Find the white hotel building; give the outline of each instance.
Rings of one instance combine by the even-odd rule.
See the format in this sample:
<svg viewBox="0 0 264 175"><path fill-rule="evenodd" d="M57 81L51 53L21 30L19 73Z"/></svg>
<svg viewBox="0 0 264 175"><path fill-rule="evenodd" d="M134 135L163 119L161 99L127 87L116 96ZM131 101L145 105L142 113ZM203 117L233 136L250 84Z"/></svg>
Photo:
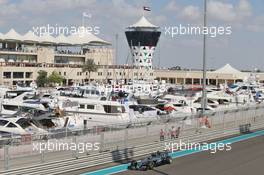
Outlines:
<svg viewBox="0 0 264 175"><path fill-rule="evenodd" d="M124 65L113 65L113 49L111 48L111 44L103 40L92 34L79 35L77 34L69 36L60 35L57 37L53 37L49 35L44 35L40 37L36 36L33 32L30 31L24 35L20 35L13 28L5 34L0 34L0 84L5 85L14 85L18 82L22 82L28 84L37 78L39 70L45 70L50 74L54 71L56 71L65 78L64 85L70 85L74 83L82 83L87 80L88 74L87 72L82 72L82 66L86 61L88 59L93 59L98 66L97 72L91 73L91 79L101 81L105 81L115 79L126 79L126 80L135 78L142 79L144 78L141 70Z"/></svg>

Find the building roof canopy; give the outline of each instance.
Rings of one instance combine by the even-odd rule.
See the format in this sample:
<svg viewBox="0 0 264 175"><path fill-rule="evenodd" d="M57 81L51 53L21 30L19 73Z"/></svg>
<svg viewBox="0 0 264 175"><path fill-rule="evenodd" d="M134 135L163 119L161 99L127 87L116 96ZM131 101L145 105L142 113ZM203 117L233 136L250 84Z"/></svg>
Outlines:
<svg viewBox="0 0 264 175"><path fill-rule="evenodd" d="M226 65L214 71L214 73L218 73L229 74L242 74L242 72L236 69L229 64L226 64Z"/></svg>
<svg viewBox="0 0 264 175"><path fill-rule="evenodd" d="M129 28L160 28L158 26L154 25L147 20L143 15L140 20L134 24L128 27Z"/></svg>
<svg viewBox="0 0 264 175"><path fill-rule="evenodd" d="M50 34L46 33L41 36L39 36L35 35L32 31L27 32L25 35L21 35L18 33L13 29L10 30L10 31L5 34L0 34L0 40L10 42L18 42L31 43L35 43L53 45L82 45L95 45L93 44L102 45L111 45L110 43L96 36L91 33L84 32L82 33L78 33L67 36L63 35L65 34L60 34L59 36L55 37L51 36Z"/></svg>
<svg viewBox="0 0 264 175"><path fill-rule="evenodd" d="M39 37L35 35L32 31L28 31L23 37L23 41L33 43L38 43L39 41Z"/></svg>
<svg viewBox="0 0 264 175"><path fill-rule="evenodd" d="M59 34L61 35L57 36L55 40L59 42L56 44L63 45L72 45L68 43L72 43L69 38L70 37L67 37L63 34Z"/></svg>
<svg viewBox="0 0 264 175"><path fill-rule="evenodd" d="M88 31L84 32L80 30L79 31L74 34L73 34L68 37L69 41L75 45L91 45L95 44L104 45L110 45L110 43L105 41L89 32Z"/></svg>
<svg viewBox="0 0 264 175"><path fill-rule="evenodd" d="M22 40L22 36L15 31L14 29L10 29L10 31L9 31L5 34L2 35L2 40L11 41L21 41Z"/></svg>

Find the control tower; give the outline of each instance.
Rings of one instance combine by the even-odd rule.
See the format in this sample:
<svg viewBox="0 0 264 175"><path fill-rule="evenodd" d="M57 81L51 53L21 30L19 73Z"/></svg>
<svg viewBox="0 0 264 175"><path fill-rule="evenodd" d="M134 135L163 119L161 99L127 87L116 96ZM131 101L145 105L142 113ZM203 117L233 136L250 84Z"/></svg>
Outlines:
<svg viewBox="0 0 264 175"><path fill-rule="evenodd" d="M158 26L151 24L143 15L140 20L134 24L130 26L129 26L125 32L126 36L131 52L133 59L133 64L140 69L144 69L146 78L149 76L149 72L153 71L152 70L152 66L153 56L155 50L161 33Z"/></svg>

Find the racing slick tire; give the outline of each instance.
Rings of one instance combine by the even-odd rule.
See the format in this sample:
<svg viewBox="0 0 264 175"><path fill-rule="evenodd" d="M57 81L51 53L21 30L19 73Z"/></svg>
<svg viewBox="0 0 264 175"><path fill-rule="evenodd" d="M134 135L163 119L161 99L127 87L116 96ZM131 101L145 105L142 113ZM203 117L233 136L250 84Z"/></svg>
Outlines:
<svg viewBox="0 0 264 175"><path fill-rule="evenodd" d="M172 158L171 157L167 157L166 159L166 163L169 164L173 163L172 162Z"/></svg>
<svg viewBox="0 0 264 175"><path fill-rule="evenodd" d="M137 161L136 160L132 160L129 166L128 165L128 169L133 170L133 169L137 169Z"/></svg>
<svg viewBox="0 0 264 175"><path fill-rule="evenodd" d="M149 162L147 168L146 169L152 170L154 167L154 162Z"/></svg>

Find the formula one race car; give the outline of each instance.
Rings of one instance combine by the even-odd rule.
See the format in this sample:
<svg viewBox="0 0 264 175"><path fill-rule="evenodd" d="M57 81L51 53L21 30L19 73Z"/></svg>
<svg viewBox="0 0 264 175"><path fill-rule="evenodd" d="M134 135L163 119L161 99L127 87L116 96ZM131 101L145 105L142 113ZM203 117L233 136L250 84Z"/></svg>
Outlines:
<svg viewBox="0 0 264 175"><path fill-rule="evenodd" d="M133 170L152 170L154 167L166 164L171 164L172 162L172 158L167 151L160 152L158 151L155 153L153 153L148 157L142 160L137 161L133 160L128 167L128 169Z"/></svg>

